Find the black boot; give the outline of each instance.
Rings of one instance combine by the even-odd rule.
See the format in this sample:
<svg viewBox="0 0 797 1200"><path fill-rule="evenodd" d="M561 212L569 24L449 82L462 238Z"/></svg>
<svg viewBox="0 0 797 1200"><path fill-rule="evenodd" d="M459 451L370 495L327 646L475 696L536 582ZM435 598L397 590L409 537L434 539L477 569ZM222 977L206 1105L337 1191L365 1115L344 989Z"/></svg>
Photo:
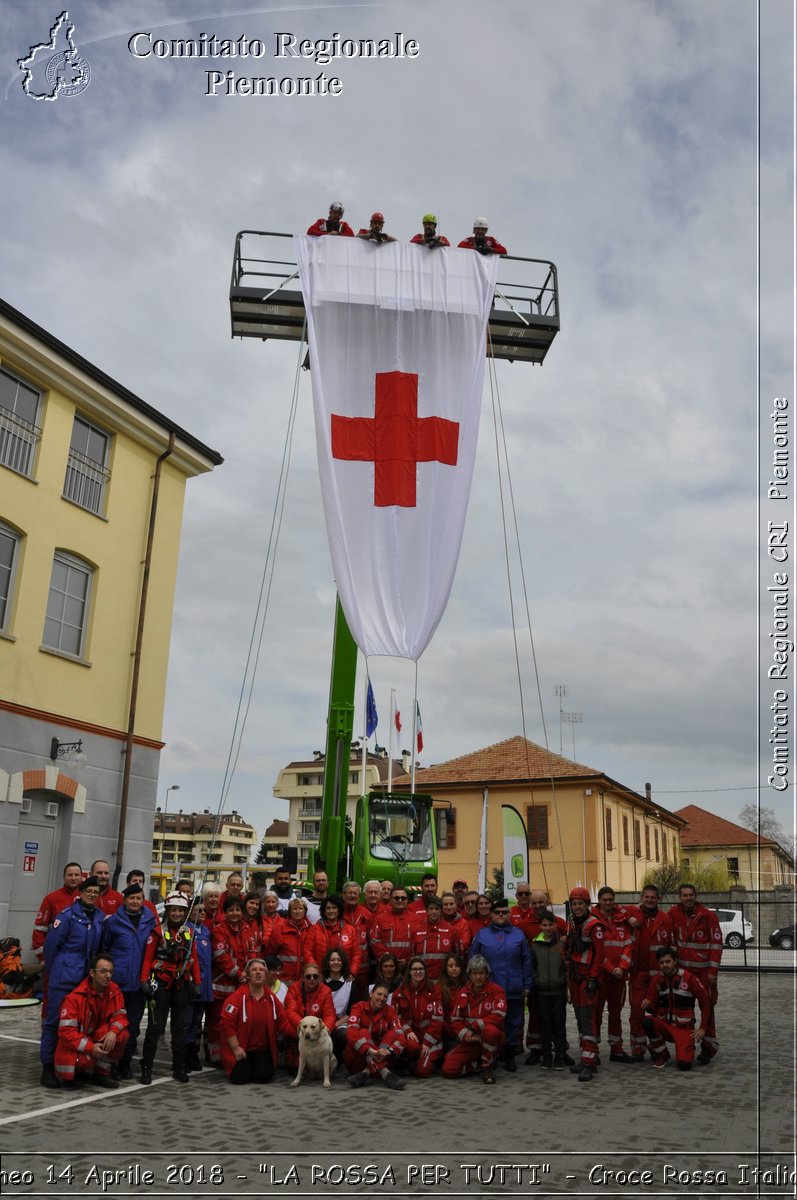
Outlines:
<svg viewBox="0 0 797 1200"><path fill-rule="evenodd" d="M515 1059L515 1052L513 1048L506 1048L504 1056L505 1067L508 1072L517 1072L517 1067Z"/></svg>
<svg viewBox="0 0 797 1200"><path fill-rule="evenodd" d="M185 1067L188 1072L198 1072L202 1070L202 1064L199 1057L197 1044L188 1044L186 1047L186 1058Z"/></svg>
<svg viewBox="0 0 797 1200"><path fill-rule="evenodd" d="M152 1083L152 1064L142 1060L140 1064L141 1082L142 1085L148 1085Z"/></svg>
<svg viewBox="0 0 797 1200"><path fill-rule="evenodd" d="M61 1084L56 1075L53 1063L45 1063L42 1067L42 1071L40 1079L41 1086L51 1089L56 1089L60 1088Z"/></svg>

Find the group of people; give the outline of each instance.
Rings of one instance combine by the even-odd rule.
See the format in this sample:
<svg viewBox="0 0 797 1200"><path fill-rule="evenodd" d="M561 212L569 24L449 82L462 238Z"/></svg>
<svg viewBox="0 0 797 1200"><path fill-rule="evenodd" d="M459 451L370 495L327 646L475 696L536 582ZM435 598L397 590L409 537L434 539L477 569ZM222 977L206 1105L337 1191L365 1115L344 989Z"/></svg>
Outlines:
<svg viewBox="0 0 797 1200"><path fill-rule="evenodd" d="M640 1064L648 1052L656 1069L667 1065L671 1043L679 1069L710 1061L717 1049L714 1015L722 940L716 915L698 903L693 885L681 884L678 903L665 913L655 886L644 887L638 905L619 906L612 888L601 887L595 905L583 887L570 891L568 922L553 913L546 892L519 884L515 904L472 891L462 879L440 896L435 874L424 875L417 899L391 881L345 882L339 895L330 893L324 870L299 895L286 869L277 869L270 891L246 891L243 875L230 873L224 890L211 882L195 897L191 880L180 880L165 902L162 920L143 892L144 872L131 871L123 893L112 890L108 863L96 860L85 878L79 863L67 864L62 888L44 898L34 926L33 946L44 957L45 981L41 1050L43 1087L75 1087L86 1079L108 1088L133 1077L133 1062L145 1009L150 1010L140 1060L140 1082L151 1083L157 1045L171 1018L172 1077L184 1084L206 1064L221 1067L233 1083L267 1082L281 1063L290 1071L299 1064L298 1027L304 1016L322 1020L354 1088L380 1078L389 1088L402 1089L406 1073L428 1078L438 1068L447 1079L479 1073L486 1084L495 1084L498 1061L514 1073L518 1054L544 1069L572 1071L588 1082L600 1067L599 1048L603 1010L608 1009L609 1062ZM569 1055L566 1021L568 999L574 1008L579 1040L578 1061ZM628 1052L624 1047L620 1013L630 999Z"/></svg>
<svg viewBox="0 0 797 1200"><path fill-rule="evenodd" d="M368 227L360 228L356 236L351 226L343 219L344 207L338 200L330 205L328 216L317 220L308 228L307 234L314 237L329 236L357 237L380 244L398 240L384 231L385 217L381 212L375 212L371 215ZM473 220L473 233L460 241L457 248L471 249L483 255L505 255L509 252L504 246L488 233L488 224L486 218L478 217ZM426 213L422 218L423 231L412 237L411 244L421 244L430 249L450 247L449 239L437 232L438 217L433 213Z"/></svg>

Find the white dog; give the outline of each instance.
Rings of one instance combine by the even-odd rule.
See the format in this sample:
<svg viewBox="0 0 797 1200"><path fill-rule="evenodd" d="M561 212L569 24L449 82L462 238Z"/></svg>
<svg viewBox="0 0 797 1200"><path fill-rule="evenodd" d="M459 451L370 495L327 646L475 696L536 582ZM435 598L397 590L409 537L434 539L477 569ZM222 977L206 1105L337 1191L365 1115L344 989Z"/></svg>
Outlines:
<svg viewBox="0 0 797 1200"><path fill-rule="evenodd" d="M298 1072L290 1087L298 1087L306 1070L311 1077L319 1077L323 1074L323 1086L328 1089L331 1085L331 1078L338 1064L333 1051L332 1039L323 1021L319 1017L307 1016L300 1021L298 1028L299 1062Z"/></svg>

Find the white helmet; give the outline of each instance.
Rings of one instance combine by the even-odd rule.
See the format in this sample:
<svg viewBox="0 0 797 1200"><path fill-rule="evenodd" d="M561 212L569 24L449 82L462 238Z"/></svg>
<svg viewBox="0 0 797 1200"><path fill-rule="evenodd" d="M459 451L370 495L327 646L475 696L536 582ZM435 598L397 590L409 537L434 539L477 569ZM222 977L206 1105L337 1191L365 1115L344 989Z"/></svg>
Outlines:
<svg viewBox="0 0 797 1200"><path fill-rule="evenodd" d="M165 908L178 908L188 909L188 902L183 894L179 892L175 892L167 895L165 902Z"/></svg>
<svg viewBox="0 0 797 1200"><path fill-rule="evenodd" d="M474 229L481 229L485 230L488 228L488 224L487 220L483 217L478 217L474 219L473 226Z"/></svg>

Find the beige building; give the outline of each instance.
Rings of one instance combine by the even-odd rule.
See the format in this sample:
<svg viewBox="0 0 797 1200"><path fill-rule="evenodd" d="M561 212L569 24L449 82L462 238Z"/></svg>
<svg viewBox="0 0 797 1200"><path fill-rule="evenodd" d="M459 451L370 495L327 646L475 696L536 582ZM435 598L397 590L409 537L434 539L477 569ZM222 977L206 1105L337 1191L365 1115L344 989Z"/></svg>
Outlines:
<svg viewBox="0 0 797 1200"><path fill-rule="evenodd" d="M321 751L315 751L312 759L292 762L280 770L273 792L274 796L289 801L289 811L287 844L298 849L298 873L301 877L306 871L309 849L318 845L321 818L325 756ZM353 824L358 800L361 794L368 794L371 789L387 781L388 773L388 760L386 752L378 755L367 753L364 784L360 743L354 742L352 746L347 795L347 814ZM394 760L393 780L404 776L404 766L408 766L408 756L403 766L401 760Z"/></svg>
<svg viewBox="0 0 797 1200"><path fill-rule="evenodd" d="M464 878L474 887L478 878L483 810L487 805L486 884L492 883L494 869L503 865L502 805L513 805L526 822L531 885L547 889L553 902L562 902L575 884L595 888L607 882L618 891L638 891L647 872L680 857L679 834L685 821L596 769L570 761L518 736L472 753L416 771L416 791L434 795L441 886L449 889L456 878ZM408 788L407 775L395 783L396 791ZM443 811L450 808L448 822Z"/></svg>
<svg viewBox="0 0 797 1200"><path fill-rule="evenodd" d="M273 875L274 870L283 864L286 849L289 844L289 824L287 820L276 819L267 827L255 859L257 865L263 869L269 878Z"/></svg>
<svg viewBox="0 0 797 1200"><path fill-rule="evenodd" d="M750 890L767 890L780 885L795 885L795 862L787 851L776 841L761 837L754 832L694 805L690 805L677 810L675 815L687 822L680 835L680 843L683 863L693 868L723 865L727 868L729 884L741 885Z"/></svg>
<svg viewBox="0 0 797 1200"><path fill-rule="evenodd" d="M206 810L202 813L164 812L158 807L155 817L150 877L154 886L159 886L164 897L179 877L192 878L196 884L203 882L222 882L231 871L241 871L246 876L257 846L257 831L235 811L218 817Z"/></svg>

